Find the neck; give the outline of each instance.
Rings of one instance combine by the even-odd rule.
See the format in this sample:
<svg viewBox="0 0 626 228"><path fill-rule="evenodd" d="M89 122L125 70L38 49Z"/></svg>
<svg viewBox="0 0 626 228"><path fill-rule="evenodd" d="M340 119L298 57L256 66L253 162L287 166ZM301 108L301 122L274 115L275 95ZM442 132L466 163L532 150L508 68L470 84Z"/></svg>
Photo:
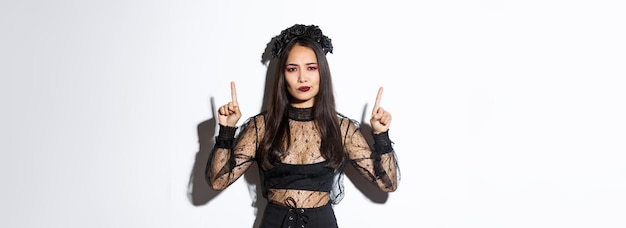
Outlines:
<svg viewBox="0 0 626 228"><path fill-rule="evenodd" d="M289 106L287 110L287 114L288 118L293 120L300 121L310 121L314 119L314 115L313 114L314 108L312 107L306 107L302 108L293 106Z"/></svg>

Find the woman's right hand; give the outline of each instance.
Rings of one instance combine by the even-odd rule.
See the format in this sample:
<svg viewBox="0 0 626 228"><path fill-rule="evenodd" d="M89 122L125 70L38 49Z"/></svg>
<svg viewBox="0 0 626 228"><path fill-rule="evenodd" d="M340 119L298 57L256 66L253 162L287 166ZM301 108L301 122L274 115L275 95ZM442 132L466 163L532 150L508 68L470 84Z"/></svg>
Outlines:
<svg viewBox="0 0 626 228"><path fill-rule="evenodd" d="M230 127L236 127L237 122L238 122L242 115L238 105L236 92L235 83L231 81L230 85L231 89L231 100L228 104L221 106L218 110L218 116L219 124Z"/></svg>

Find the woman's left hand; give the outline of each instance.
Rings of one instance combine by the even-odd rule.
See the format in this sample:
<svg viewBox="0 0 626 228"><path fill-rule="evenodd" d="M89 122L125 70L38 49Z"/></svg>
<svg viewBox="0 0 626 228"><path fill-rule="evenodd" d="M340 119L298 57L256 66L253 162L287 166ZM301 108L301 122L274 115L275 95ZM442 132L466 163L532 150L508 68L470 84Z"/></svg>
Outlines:
<svg viewBox="0 0 626 228"><path fill-rule="evenodd" d="M371 117L370 122L374 134L378 134L384 132L386 132L389 128L392 119L391 114L382 108L380 106L381 96L382 98L383 87L380 87L378 91Z"/></svg>

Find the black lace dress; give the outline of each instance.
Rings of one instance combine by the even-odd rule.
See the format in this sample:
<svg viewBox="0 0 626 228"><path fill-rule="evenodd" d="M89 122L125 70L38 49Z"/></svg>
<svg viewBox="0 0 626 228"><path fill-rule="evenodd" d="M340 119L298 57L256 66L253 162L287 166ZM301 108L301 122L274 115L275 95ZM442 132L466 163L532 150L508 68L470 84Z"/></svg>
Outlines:
<svg viewBox="0 0 626 228"><path fill-rule="evenodd" d="M260 169L263 191L263 195L269 202L264 214L262 227L337 227L331 204L337 204L343 198L343 168L333 169L326 166L327 163L320 153L321 140L312 117L313 108L296 108L290 107L288 111L291 142L286 155L269 170ZM225 189L242 175L256 159L256 154L265 133L265 115L260 114L246 120L236 138L236 128L221 126L207 169L207 178L212 187L217 190ZM338 114L345 156L361 175L387 193L396 190L399 180L399 169L395 153L387 132L373 135L374 143L371 147L360 131L359 122Z"/></svg>

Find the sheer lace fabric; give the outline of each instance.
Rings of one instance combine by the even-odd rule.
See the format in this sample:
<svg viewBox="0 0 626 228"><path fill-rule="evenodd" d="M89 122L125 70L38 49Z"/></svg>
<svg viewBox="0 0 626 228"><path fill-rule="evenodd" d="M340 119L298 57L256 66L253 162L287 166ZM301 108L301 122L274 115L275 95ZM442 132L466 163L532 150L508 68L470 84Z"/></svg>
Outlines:
<svg viewBox="0 0 626 228"><path fill-rule="evenodd" d="M260 170L263 186L263 195L272 203L291 207L310 208L322 206L329 203L337 204L343 198L343 168L336 170L324 167L325 160L319 151L321 140L312 117L312 109L302 109L290 108L289 113L289 123L291 138L291 143L286 154L276 166L270 170ZM265 123L264 115L260 114L249 119L243 124L236 140L234 138L234 128L221 127L207 172L207 177L212 187L217 190L224 189L238 179L254 162L257 151L264 135ZM399 169L396 158L387 134L374 135L375 141L378 145L371 147L360 132L359 123L344 116L338 114L345 154L350 162L361 175L384 191L395 191L399 181Z"/></svg>

